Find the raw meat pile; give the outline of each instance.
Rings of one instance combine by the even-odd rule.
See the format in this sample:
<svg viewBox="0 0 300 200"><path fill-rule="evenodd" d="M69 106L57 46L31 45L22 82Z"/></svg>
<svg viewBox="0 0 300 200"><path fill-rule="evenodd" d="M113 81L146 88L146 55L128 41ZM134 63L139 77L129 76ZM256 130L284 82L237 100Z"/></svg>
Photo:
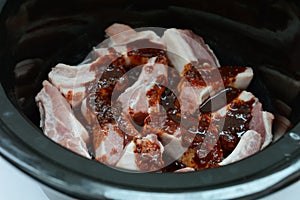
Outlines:
<svg viewBox="0 0 300 200"><path fill-rule="evenodd" d="M129 170L167 172L184 172L216 167L238 161L259 151L267 146L272 140L272 128L273 115L262 110L262 105L252 93L245 91L252 79L254 73L250 67L220 67L219 63L214 54L199 36L188 30L172 29L165 30L161 38L154 32L149 30L137 32L128 26L120 24L114 24L105 30L109 38L92 51L84 63L77 66L71 66L63 64L56 65L49 74L49 81L43 81L43 88L36 97L41 117L41 126L45 135L61 145L85 157L99 161L106 164Z"/></svg>

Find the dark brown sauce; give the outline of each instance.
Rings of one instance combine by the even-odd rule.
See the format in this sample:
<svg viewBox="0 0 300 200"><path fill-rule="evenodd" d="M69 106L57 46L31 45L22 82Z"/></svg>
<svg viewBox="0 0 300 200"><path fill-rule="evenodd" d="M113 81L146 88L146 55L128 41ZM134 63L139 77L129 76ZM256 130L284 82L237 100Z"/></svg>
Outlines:
<svg viewBox="0 0 300 200"><path fill-rule="evenodd" d="M181 158L180 162L189 167L199 170L207 168L217 167L219 162L221 162L223 158L229 155L237 145L243 133L249 130L249 123L252 117L251 114L254 98L247 102L235 99L237 98L241 91L231 88L227 88L224 92L226 92L227 100L229 107L228 113L226 111L226 116L222 117L215 116L214 120L212 117L212 110L206 109L205 112L201 112L198 119L198 127L195 127L196 119L191 116L186 117L183 122L183 125L187 130L182 132L182 145L188 147L188 149ZM214 97L218 99L218 96ZM211 101L214 101L212 97Z"/></svg>
<svg viewBox="0 0 300 200"><path fill-rule="evenodd" d="M181 115L180 104L175 93L170 90L171 89L166 88L166 89L162 95L161 94L160 100L160 104L162 105L166 112L169 118L178 123L182 122L181 121Z"/></svg>
<svg viewBox="0 0 300 200"><path fill-rule="evenodd" d="M125 62L125 60L123 56L113 50L108 50L112 52L111 54L99 57L97 57L97 60L91 64L91 66L90 70L93 71L105 71L108 67L114 63L124 64Z"/></svg>
<svg viewBox="0 0 300 200"><path fill-rule="evenodd" d="M186 167L182 162L178 161L173 161L173 159L170 160L170 157L168 155L164 155L163 153L164 162L166 163L170 163L170 162L172 163L162 169L162 172L173 172L175 171Z"/></svg>
<svg viewBox="0 0 300 200"><path fill-rule="evenodd" d="M245 72L246 68L247 67L233 66L225 66L218 68L224 82L224 84L226 87L229 83L229 81L234 81L235 77L240 73Z"/></svg>
<svg viewBox="0 0 300 200"><path fill-rule="evenodd" d="M131 42L127 44L128 52L128 56L132 55L136 55L142 57L148 57L148 58L152 57L161 56L165 56L165 51L166 47L164 45L150 41L149 39L142 39Z"/></svg>
<svg viewBox="0 0 300 200"><path fill-rule="evenodd" d="M131 141L133 140L133 137L129 135L125 134L124 135L124 144L123 142L124 147Z"/></svg>
<svg viewBox="0 0 300 200"><path fill-rule="evenodd" d="M217 68L213 68L203 67L198 69L194 66L191 64L187 64L184 68L184 70L183 75L190 84L194 86L198 86L217 85L223 84L226 88L230 83L234 81L236 76L240 73L244 72L246 69L245 67L231 66L226 66Z"/></svg>
<svg viewBox="0 0 300 200"><path fill-rule="evenodd" d="M191 64L187 64L184 68L183 76L185 77L188 82L194 86L206 86L205 80L204 82L205 77L204 77L200 74L199 70L198 70Z"/></svg>
<svg viewBox="0 0 300 200"><path fill-rule="evenodd" d="M165 87L161 85L157 84L155 84L153 88L152 88L148 91L147 91L146 95L149 100L148 101L150 107L152 107L158 104L159 104L160 100L160 96L161 96L165 89Z"/></svg>
<svg viewBox="0 0 300 200"><path fill-rule="evenodd" d="M250 121L252 118L251 112L253 107L254 99L247 102L242 101L238 101L230 104L230 108L228 112L226 114L225 121L223 127L223 128L220 132L220 140L222 148L224 152L225 156L228 156L234 149L238 143L241 136L248 130L249 130L249 125Z"/></svg>
<svg viewBox="0 0 300 200"><path fill-rule="evenodd" d="M199 109L200 113L204 113L217 111L218 110L225 106L238 96L241 92L241 90L230 87L221 91L217 94L215 96L211 97L204 102L204 103L199 106Z"/></svg>
<svg viewBox="0 0 300 200"><path fill-rule="evenodd" d="M178 72L172 68L168 68L168 85L160 96L160 105L162 105L165 110L167 114L170 119L177 123L180 123L181 121L181 114L180 103L177 97L179 94L177 87L177 86L179 83L181 78Z"/></svg>
<svg viewBox="0 0 300 200"><path fill-rule="evenodd" d="M122 65L119 65L118 63L114 63L110 65L109 65L104 72L99 80L97 84L97 89L94 95L96 96L95 100L94 101L96 107L96 111L99 123L102 125L106 123L112 123L114 122L113 113L111 106L111 96L115 86L120 77L122 77L125 72L126 72Z"/></svg>
<svg viewBox="0 0 300 200"><path fill-rule="evenodd" d="M95 108L99 123L101 124L110 123L114 122L113 113L111 106L111 96L113 91L116 92L116 96L119 96L122 92L136 81L139 75L140 70L135 71L134 69L135 73L127 73L131 76L125 76L124 80L122 80L122 84L118 84L118 88L115 88L116 84L125 73L129 70L137 66L144 64L148 61L149 57L146 56L147 51L151 56L156 55L161 56L165 54L162 50L158 51L150 48L148 49L143 49L133 48L135 44L128 45L133 49L132 51L127 53L129 54L131 63L127 64L124 57L115 51L114 48L108 48L111 54L104 56L100 57L96 62L92 64L91 69L97 71L102 70L104 71L98 81L96 85L96 90L93 95L89 97L93 101L89 101L92 108Z"/></svg>
<svg viewBox="0 0 300 200"><path fill-rule="evenodd" d="M133 141L135 145L134 153L136 154L136 163L139 168L143 171L155 171L161 169L163 164L162 157L161 155L160 157L160 146L155 142L153 142L148 139L146 139L134 138Z"/></svg>
<svg viewBox="0 0 300 200"><path fill-rule="evenodd" d="M199 112L195 115L186 115L182 116L178 96L177 88L182 76L168 69L168 87L163 86L167 80L162 80L162 85L158 84L154 86L152 90L147 91L147 95L150 100L149 103L152 106L159 104L165 109L167 116L161 123L158 115L154 120L146 113L134 113L130 120L139 126L144 128L140 130L136 127L136 129L144 135L151 133L157 134L159 140L162 141L162 134L168 134L172 135L178 130L180 130L182 146L188 149L178 160L174 161L165 153L160 157L155 160L154 156L160 155L160 146L156 143L144 138L130 136L124 132L124 146L132 141L135 143L136 165L143 171L162 170L162 172L171 172L186 167L192 167L197 170L216 167L223 158L230 154L237 144L242 134L249 129L249 123L251 119L251 113L253 101L246 102L240 101L234 101L241 91L233 88L227 87L230 82L233 81L237 74L243 72L247 68L241 67L229 67L196 69L192 64L187 64L183 75L193 86L205 86L208 84L212 84L216 85L224 83L226 88L214 97L212 97L199 106ZM93 99L96 107L96 111L100 125L107 123L114 123L113 112L117 112L121 112L121 105L117 106L120 110L114 111L111 107L111 99L112 91L115 90L121 94L137 80L140 74L141 70L123 75L134 67L144 64L153 56L157 57L157 61L164 64L169 63L164 50L152 48L144 49L140 48L139 43L132 43L127 46L129 50L127 54L131 61L131 64L126 63L124 57L111 50L112 55L103 58L94 65L95 68L104 67L106 63L108 67L99 79ZM230 109L220 121L224 120L224 125L219 124L217 120L212 121L212 113L228 104L230 103ZM118 84L118 88L114 88L122 75L124 79L122 84ZM145 129L145 124L155 123L154 127L148 126L149 130ZM163 168L163 163L172 163Z"/></svg>
<svg viewBox="0 0 300 200"><path fill-rule="evenodd" d="M216 167L217 163L221 162L223 158L223 154L222 150L220 146L220 143L217 138L217 133L212 133L208 132L205 134L185 135L185 138L193 139L193 140L190 144L189 148L187 150L179 160L182 163L186 166L191 167L197 170L200 170L208 168Z"/></svg>

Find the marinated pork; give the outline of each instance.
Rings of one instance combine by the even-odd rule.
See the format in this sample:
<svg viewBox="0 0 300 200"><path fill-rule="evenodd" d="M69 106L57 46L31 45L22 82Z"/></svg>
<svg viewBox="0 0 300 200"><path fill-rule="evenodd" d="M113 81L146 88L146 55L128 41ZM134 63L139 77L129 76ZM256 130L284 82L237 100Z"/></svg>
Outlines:
<svg viewBox="0 0 300 200"><path fill-rule="evenodd" d="M202 65L205 64L210 67L220 67L219 63L215 55L205 43L202 38L195 34L189 30L183 30L177 29L171 28L173 29L167 29L164 33L162 37L162 41L166 44L168 52L168 56L175 68L181 73L184 71L184 68L187 64L194 63Z"/></svg>
<svg viewBox="0 0 300 200"><path fill-rule="evenodd" d="M148 63L144 65L139 76L139 77L133 85L125 90L118 98L117 101L121 104L122 108L121 114L119 116L118 120L121 123L127 120L122 119L124 115L129 117L136 121L137 125L141 125L147 116L154 112L160 112L160 107L159 100L160 102L160 97L165 88L167 81L167 67L160 63L155 63L156 59L155 56L152 60L151 58Z"/></svg>
<svg viewBox="0 0 300 200"><path fill-rule="evenodd" d="M272 130L273 114L263 110L260 101L252 93L245 91L254 76L252 68L239 66L220 66L218 59L202 38L189 30L182 30L173 28L165 30L161 37L151 30L137 31L126 25L120 24L114 24L105 30L109 38L92 50L83 63L77 66L71 66L64 64L59 64L54 67L49 74L49 81L44 81L43 88L36 97L36 101L40 110L41 120L41 126L45 135L61 145L81 155L108 165L129 170L141 171L172 172L191 172L225 165L238 161L254 154L266 147L272 142L273 137ZM289 122L286 126L277 128L276 131L287 128Z"/></svg>
<svg viewBox="0 0 300 200"><path fill-rule="evenodd" d="M89 136L87 131L84 127L76 118L70 106L67 101L56 88L47 81L43 81L43 88L40 92L35 99L39 107L41 115L41 126L44 132L44 134L54 141L67 148L87 158L91 158L86 145L89 139Z"/></svg>
<svg viewBox="0 0 300 200"><path fill-rule="evenodd" d="M234 87L240 89L245 89L249 85L251 80L253 76L253 72L251 68L243 67L231 67L209 68L197 68L191 65L186 65L182 76L184 77L178 86L178 89L180 93L180 98L182 102L182 106L181 109L184 113L188 112L192 115L196 110L196 108L200 106L203 102L211 96L213 96L220 91L228 87Z"/></svg>
<svg viewBox="0 0 300 200"><path fill-rule="evenodd" d="M145 137L140 138L136 137L129 143L127 145L122 156L116 165L118 167L127 169L131 170L144 171L156 171L161 169L164 165L164 163L162 159L162 154L164 150L164 148L162 144L158 141L157 136L153 134L150 134Z"/></svg>

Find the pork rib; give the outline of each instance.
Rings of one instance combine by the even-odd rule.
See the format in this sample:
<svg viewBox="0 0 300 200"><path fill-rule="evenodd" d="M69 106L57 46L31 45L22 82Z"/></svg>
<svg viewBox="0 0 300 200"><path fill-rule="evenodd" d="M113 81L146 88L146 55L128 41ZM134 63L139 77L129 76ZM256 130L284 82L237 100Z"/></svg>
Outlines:
<svg viewBox="0 0 300 200"><path fill-rule="evenodd" d="M183 153L187 150L187 147L182 146L182 128L179 123L174 122L169 116L164 113L152 113L145 119L145 123L142 131L143 135L152 134L154 133L159 136L160 140L164 147L164 153L172 158L174 161L180 158ZM165 163L167 165L171 163Z"/></svg>
<svg viewBox="0 0 300 200"><path fill-rule="evenodd" d="M113 123L105 123L100 126L97 115L95 110L92 109L88 102L89 98L87 97L82 101L81 110L82 115L85 119L85 122L83 123L93 135L93 143L95 159L101 162L106 164L113 165L119 160L123 151L124 145L124 136L122 132L119 128L116 123L112 122Z"/></svg>
<svg viewBox="0 0 300 200"><path fill-rule="evenodd" d="M248 67L220 67L218 60L212 51L199 36L188 30L173 29L167 29L161 39L154 31L148 30L137 31L126 25L120 24L114 24L105 30L108 39L94 48L85 61L78 66L59 64L49 73L49 79L51 83L44 81L43 88L36 97L36 101L39 107L41 116L41 125L46 135L61 145L87 158L91 158L89 153L94 154L97 161L125 169L141 171L168 171L175 166L177 172L185 172L225 165L240 160L253 154L269 145L272 140L272 123L274 116L270 113L263 111L261 103L250 93L242 90L247 88L253 77L253 70ZM133 76L128 73L137 66L142 66ZM87 142L93 145L94 152L88 152ZM174 67L180 73L176 74L166 66ZM132 81L132 77L138 77L136 81ZM170 168L162 168L170 163ZM177 78L182 81L176 83ZM163 159L163 155L168 157Z"/></svg>
<svg viewBox="0 0 300 200"><path fill-rule="evenodd" d="M190 167L184 167L186 168L182 168L173 172L177 173L180 173L191 172L195 171L195 169Z"/></svg>
<svg viewBox="0 0 300 200"><path fill-rule="evenodd" d="M242 159L255 153L269 144L272 139L272 136L270 128L272 124L272 114L262 111L261 105L256 97L250 92L243 91L239 93L235 93L236 97L230 100L227 105L213 112L207 112L203 110L199 117L198 130L188 129L188 133L182 132L182 145L187 144L189 147L179 160L186 166L199 169L218 166L219 161L222 165L231 163L238 159ZM195 160L200 159L206 165L199 165ZM223 163L220 161L229 154ZM247 144L248 140L251 144ZM208 158L210 161L206 162ZM251 145L250 147L246 145Z"/></svg>
<svg viewBox="0 0 300 200"><path fill-rule="evenodd" d="M91 84L95 83L98 79L102 77L103 73L111 68L112 65L125 65L134 64L134 58L127 56L128 47L124 46L117 46L119 47L99 48L95 48L90 54L87 58L93 60L91 63L78 65L79 66L73 66L62 64L57 64L48 75L50 81L65 97L71 105L73 107L79 106L81 102L88 94L88 89ZM145 63L148 61L148 57L140 60Z"/></svg>
<svg viewBox="0 0 300 200"><path fill-rule="evenodd" d="M121 47L114 49L115 48L94 50L92 54L97 57L92 63L84 64L76 66L72 66L63 64L59 64L55 66L49 74L49 79L52 84L63 94L70 104L74 107L78 106L85 97L87 96L89 84L95 82L97 78L102 76L103 72L114 62L119 59L122 55L124 48Z"/></svg>
<svg viewBox="0 0 300 200"><path fill-rule="evenodd" d="M252 113L252 119L250 123L250 129L255 131L261 134L262 140L262 144L261 149L263 149L267 146L272 142L272 136L273 138L272 131L272 122L274 118L273 114L270 113L265 111L262 111L262 107L261 103L257 103L254 107Z"/></svg>
<svg viewBox="0 0 300 200"><path fill-rule="evenodd" d="M243 159L252 155L256 153L260 150L261 146L262 139L261 134L260 134L253 130L249 130L242 136L238 144L232 153L220 163L218 164L221 165L226 165Z"/></svg>
<svg viewBox="0 0 300 200"><path fill-rule="evenodd" d="M93 132L94 134L94 143L96 161L97 160L103 163L111 165L115 165L119 160L122 154L124 146L124 138L123 134L116 124L112 124L110 123L103 127L98 126L94 126Z"/></svg>
<svg viewBox="0 0 300 200"><path fill-rule="evenodd" d="M122 106L122 111L121 115L119 119L122 121L122 115L128 116L132 118L132 119L136 119L141 116L147 116L153 112L159 112L160 108L159 105L160 97L167 83L167 67L164 65L159 63L155 63L156 58L151 58L148 63L144 65L138 79L132 86L128 88L121 94L117 100L117 102L120 102Z"/></svg>
<svg viewBox="0 0 300 200"><path fill-rule="evenodd" d="M63 64L57 64L52 70L49 74L49 79L54 86L59 89L61 93L65 96L69 103L74 107L78 105L79 105L82 100L86 95L86 84L95 80L96 78L96 73L92 71L90 71L90 64L87 64L79 66L71 66Z"/></svg>
<svg viewBox="0 0 300 200"><path fill-rule="evenodd" d="M252 155L257 152L269 145L272 140L273 135L271 129L272 125L272 121L274 117L271 113L262 111L262 106L258 99L254 97L251 93L243 91L239 97L240 99L249 100L255 100L252 102L251 119L248 125L250 130L246 132L241 136L240 140L235 148L230 155L226 157L219 165L224 165L232 163L245 158Z"/></svg>
<svg viewBox="0 0 300 200"><path fill-rule="evenodd" d="M238 97L231 102L231 104L227 105L227 112L224 107L218 111L218 117L223 116L228 113L228 109L231 110L229 115L233 115L237 120L242 120L246 122L247 120L248 125L244 127L244 132L246 127L248 126L249 131L250 130L251 130L255 131L261 135L261 149L265 148L268 144L269 145L272 140L273 135L271 130L272 126L272 121L274 118L272 114L268 112L266 112L262 110L262 106L258 99L251 93L249 92L243 91ZM246 107L248 111L248 113L245 112L245 108L242 109L244 113L233 113L236 111L233 111L240 108L235 106L235 105L239 105L239 102L245 102ZM225 125L229 124L228 129L231 126L235 125L235 127L241 127L237 124L234 124L228 123L227 124L225 120ZM250 113L251 117L252 118L246 118L248 117ZM229 119L224 119L227 120Z"/></svg>
<svg viewBox="0 0 300 200"><path fill-rule="evenodd" d="M142 42L142 44L141 48L155 48L164 47L164 44L162 43L160 38L155 32L148 30L138 32L126 25L115 23L106 29L105 31L108 36L110 36L109 45L111 47L116 46L127 45L131 43L136 43L136 41L148 41L146 43Z"/></svg>
<svg viewBox="0 0 300 200"><path fill-rule="evenodd" d="M88 152L87 147L85 142L89 141L89 136L87 131L82 125L76 118L70 106L66 100L56 88L47 81L43 81L43 88L38 94L35 99L38 105L41 115L41 126L46 136L68 149L81 155L88 158L91 158Z"/></svg>
<svg viewBox="0 0 300 200"><path fill-rule="evenodd" d="M130 143L128 143L122 156L116 165L118 167L131 170L146 171L153 171L160 170L164 165L164 163L162 159L162 154L164 150L163 146L157 138L157 136L153 134L150 134L145 137L139 138L141 137L137 137L133 139Z"/></svg>
<svg viewBox="0 0 300 200"><path fill-rule="evenodd" d="M225 88L230 87L241 89L245 89L249 85L251 81L253 76L253 72L251 68L247 67L231 67L209 68L201 68L197 69L192 66L186 66L183 76L184 77L181 81L178 86L178 90L180 93L181 106L182 105L181 109L183 113L188 113L193 114L200 105L207 99L211 97L219 92Z"/></svg>
<svg viewBox="0 0 300 200"><path fill-rule="evenodd" d="M167 29L164 33L162 37L162 41L166 44L167 48L167 53L168 57L177 70L181 73L184 71L184 66L191 63L198 63L203 64L205 63L212 67L218 67L220 66L216 57L214 54L204 42L202 38L189 30L183 30L171 28L172 29Z"/></svg>

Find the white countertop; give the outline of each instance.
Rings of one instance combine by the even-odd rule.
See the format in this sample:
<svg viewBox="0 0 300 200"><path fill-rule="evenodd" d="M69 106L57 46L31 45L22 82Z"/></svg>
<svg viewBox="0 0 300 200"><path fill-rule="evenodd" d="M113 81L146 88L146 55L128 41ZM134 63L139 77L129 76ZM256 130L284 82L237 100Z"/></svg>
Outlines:
<svg viewBox="0 0 300 200"><path fill-rule="evenodd" d="M13 166L1 157L0 158L0 200L49 200L40 187L38 183L28 176ZM261 199L262 200L280 200L284 199L293 200L300 200L300 181L299 181L280 191Z"/></svg>
<svg viewBox="0 0 300 200"><path fill-rule="evenodd" d="M35 181L5 160L1 157L0 158L0 199L3 200L49 200L40 187Z"/></svg>

